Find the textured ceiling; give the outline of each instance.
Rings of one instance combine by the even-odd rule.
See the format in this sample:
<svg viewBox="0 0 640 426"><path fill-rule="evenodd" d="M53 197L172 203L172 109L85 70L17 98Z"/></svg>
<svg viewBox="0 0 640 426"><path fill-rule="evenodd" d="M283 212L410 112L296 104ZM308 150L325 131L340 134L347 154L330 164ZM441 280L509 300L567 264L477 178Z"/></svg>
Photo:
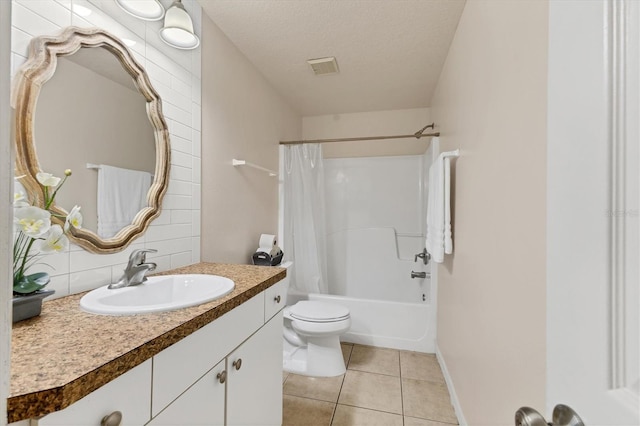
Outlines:
<svg viewBox="0 0 640 426"><path fill-rule="evenodd" d="M205 12L262 73L291 106L304 116L424 107L429 104L464 5L464 0L199 0ZM340 70L339 74L315 76L306 59L336 56Z"/></svg>

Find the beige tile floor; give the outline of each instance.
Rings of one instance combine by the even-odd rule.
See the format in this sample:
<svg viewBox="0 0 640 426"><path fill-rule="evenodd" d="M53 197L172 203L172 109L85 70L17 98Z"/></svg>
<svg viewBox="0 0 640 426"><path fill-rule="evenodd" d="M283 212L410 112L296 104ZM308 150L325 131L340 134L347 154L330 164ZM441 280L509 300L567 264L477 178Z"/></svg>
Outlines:
<svg viewBox="0 0 640 426"><path fill-rule="evenodd" d="M315 378L285 373L283 377L283 426L309 426L313 425L336 426L448 426L458 424L441 370L435 355L342 343L342 348L347 370L346 375L330 378Z"/></svg>

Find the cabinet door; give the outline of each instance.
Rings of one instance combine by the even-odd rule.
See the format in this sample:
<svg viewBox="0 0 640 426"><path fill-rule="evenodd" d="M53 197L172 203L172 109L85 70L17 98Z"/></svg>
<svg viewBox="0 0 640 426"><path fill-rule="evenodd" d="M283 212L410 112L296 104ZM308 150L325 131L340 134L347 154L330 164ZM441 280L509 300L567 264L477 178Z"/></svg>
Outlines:
<svg viewBox="0 0 640 426"><path fill-rule="evenodd" d="M225 384L221 382L218 374L225 372L225 361L223 360L195 383L153 419L147 426L181 426L224 425L225 413Z"/></svg>
<svg viewBox="0 0 640 426"><path fill-rule="evenodd" d="M227 426L246 425L282 425L282 333L283 321L281 311L231 354L227 358L228 373L227 394ZM232 364L242 359L239 370Z"/></svg>
<svg viewBox="0 0 640 426"><path fill-rule="evenodd" d="M151 359L147 361L115 379L63 410L49 414L38 420L38 426L76 426L99 425L103 417L108 415L115 411L120 411L122 415L121 426L142 426L150 420L151 394Z"/></svg>

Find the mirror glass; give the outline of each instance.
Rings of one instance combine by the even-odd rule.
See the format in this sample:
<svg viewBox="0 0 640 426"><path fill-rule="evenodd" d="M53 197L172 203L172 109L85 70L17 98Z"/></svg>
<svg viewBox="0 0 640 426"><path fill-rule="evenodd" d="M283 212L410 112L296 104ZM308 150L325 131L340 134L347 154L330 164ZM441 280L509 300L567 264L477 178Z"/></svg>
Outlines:
<svg viewBox="0 0 640 426"><path fill-rule="evenodd" d="M34 136L41 168L57 176L62 176L65 169L71 169L74 174L66 182L63 190L57 194L56 204L69 212L75 204L81 206L84 220L83 227L96 233L102 238L112 238L120 229L102 223L98 226L97 198L98 194L98 169L103 165L146 172L150 178L154 172L156 160L154 132L146 112L146 101L137 88L132 78L113 54L104 48L82 48L72 55L58 58L56 73L42 86L36 107L34 126ZM138 210L133 210L134 217L140 207L147 206L146 195L151 183L150 179L143 198L130 201L138 204ZM117 207L114 203L106 202L106 208ZM134 222L132 216L126 225ZM101 221L109 220L102 215Z"/></svg>
<svg viewBox="0 0 640 426"><path fill-rule="evenodd" d="M14 113L16 159L16 172L31 201L43 207L44 191L35 178L41 170L62 178L66 169L71 169L73 173L56 197L52 210L62 218L76 205L81 206L84 222L82 228L70 228L70 238L81 247L96 253L111 253L121 251L146 230L151 221L159 215L161 203L168 186L170 162L170 147L168 126L162 112L162 102L144 69L135 59L121 40L99 28L66 27L60 35L35 37L30 42L28 59L15 75L11 99Z"/></svg>

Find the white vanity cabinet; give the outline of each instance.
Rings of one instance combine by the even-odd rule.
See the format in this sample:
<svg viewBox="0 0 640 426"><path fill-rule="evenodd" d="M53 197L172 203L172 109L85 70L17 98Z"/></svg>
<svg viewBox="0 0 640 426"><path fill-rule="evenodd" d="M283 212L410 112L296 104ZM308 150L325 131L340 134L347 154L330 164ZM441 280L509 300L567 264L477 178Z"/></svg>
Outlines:
<svg viewBox="0 0 640 426"><path fill-rule="evenodd" d="M99 425L103 417L115 411L123 412L121 426L259 425L280 425L282 421L282 310L284 306L284 294L277 298L282 289L277 283L156 355L152 358L63 410L48 415L30 424L40 426Z"/></svg>
<svg viewBox="0 0 640 426"><path fill-rule="evenodd" d="M49 414L36 421L32 420L31 425L44 426L76 426L99 425L103 418L117 411L123 414L120 426L129 426L142 425L149 421L151 397L150 387L152 366L152 361L148 360L96 390L63 410Z"/></svg>
<svg viewBox="0 0 640 426"><path fill-rule="evenodd" d="M153 357L152 412L153 418L223 359L264 324L263 306L264 300L264 291L239 306L178 342Z"/></svg>
<svg viewBox="0 0 640 426"><path fill-rule="evenodd" d="M282 329L282 314L275 316L266 324L208 372L156 416L147 426L247 425L276 426L282 423Z"/></svg>

